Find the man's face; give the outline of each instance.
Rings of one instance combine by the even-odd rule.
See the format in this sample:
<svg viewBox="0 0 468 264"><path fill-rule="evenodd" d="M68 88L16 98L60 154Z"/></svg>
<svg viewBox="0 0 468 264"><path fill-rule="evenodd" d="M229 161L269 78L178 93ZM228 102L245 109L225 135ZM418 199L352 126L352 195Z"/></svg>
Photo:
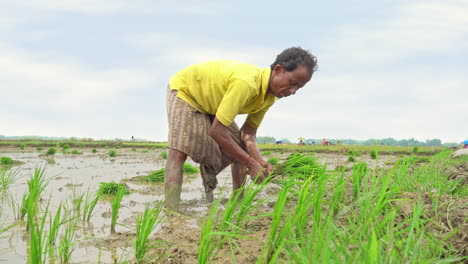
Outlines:
<svg viewBox="0 0 468 264"><path fill-rule="evenodd" d="M294 71L288 72L279 64L274 67L272 71L269 86L268 91L274 95L279 98L290 96L296 94L297 90L301 88L311 79L312 75L306 67L301 65L297 67Z"/></svg>

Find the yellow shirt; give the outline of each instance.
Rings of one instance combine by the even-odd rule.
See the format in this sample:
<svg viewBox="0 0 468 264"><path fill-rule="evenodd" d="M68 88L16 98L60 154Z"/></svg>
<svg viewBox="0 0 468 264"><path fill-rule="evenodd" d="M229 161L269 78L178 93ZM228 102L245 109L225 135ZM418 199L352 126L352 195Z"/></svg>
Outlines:
<svg viewBox="0 0 468 264"><path fill-rule="evenodd" d="M223 125L228 126L232 123L238 114L249 114L246 121L252 128L259 128L265 114L269 108L277 99L273 94L267 92L271 71L270 67L262 69L250 64L229 60L216 60L192 65L180 71L173 76L169 83L171 89L178 90L177 96L186 102L191 106L200 112L207 114L215 115Z"/></svg>

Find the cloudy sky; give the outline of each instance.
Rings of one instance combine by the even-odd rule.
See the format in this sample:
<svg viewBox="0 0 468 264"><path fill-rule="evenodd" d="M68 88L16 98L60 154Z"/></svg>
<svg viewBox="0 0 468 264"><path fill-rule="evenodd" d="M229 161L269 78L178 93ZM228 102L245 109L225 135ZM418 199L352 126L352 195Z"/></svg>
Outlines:
<svg viewBox="0 0 468 264"><path fill-rule="evenodd" d="M302 46L318 57L319 69L308 84L295 95L278 101L267 114L258 135L295 140L299 137L316 138L354 139L385 138L426 140L436 138L446 142L459 142L468 137L468 102L465 96L468 86L468 0L324 1L218 1L212 0L188 1L116 0L18 0L1 2L0 14L0 135L11 136L29 135L128 139L132 136L143 139L163 141L167 140L167 124L165 106L165 91L168 80L177 71L193 63L214 59L236 59L267 68L282 50L291 46ZM246 116L240 116L237 120L242 123Z"/></svg>

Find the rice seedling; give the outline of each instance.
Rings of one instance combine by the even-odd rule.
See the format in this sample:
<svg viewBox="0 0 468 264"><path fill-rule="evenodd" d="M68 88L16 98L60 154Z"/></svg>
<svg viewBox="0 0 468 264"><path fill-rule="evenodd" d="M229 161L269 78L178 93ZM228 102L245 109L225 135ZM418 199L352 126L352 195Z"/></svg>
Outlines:
<svg viewBox="0 0 468 264"><path fill-rule="evenodd" d="M37 147L36 150L41 151L43 150L43 147Z"/></svg>
<svg viewBox="0 0 468 264"><path fill-rule="evenodd" d="M120 146L115 146L115 149L120 149L122 147Z"/></svg>
<svg viewBox="0 0 468 264"><path fill-rule="evenodd" d="M13 160L9 157L0 157L0 166L6 166L11 165L13 164Z"/></svg>
<svg viewBox="0 0 468 264"><path fill-rule="evenodd" d="M160 169L147 175L147 180L151 182L164 182L165 169Z"/></svg>
<svg viewBox="0 0 468 264"><path fill-rule="evenodd" d="M72 155L76 155L83 154L77 150L72 150L71 153Z"/></svg>
<svg viewBox="0 0 468 264"><path fill-rule="evenodd" d="M22 203L20 211L21 211L20 219L23 219L26 214L28 215L28 223L30 222L30 218L34 218L39 201L41 195L48 183L45 178L44 173L45 173L45 169L36 168L34 173L28 181L28 189L24 196L23 195Z"/></svg>
<svg viewBox="0 0 468 264"><path fill-rule="evenodd" d="M54 255L54 251L56 244L57 237L61 226L65 223L66 223L66 218L68 214L69 213L65 211L65 215L62 215L62 210L64 207L61 202L58 207L54 217L52 217L52 212L50 212L49 217L49 229L47 238L49 251L51 256Z"/></svg>
<svg viewBox="0 0 468 264"><path fill-rule="evenodd" d="M91 152L94 154L98 152L97 151L96 148L93 148Z"/></svg>
<svg viewBox="0 0 468 264"><path fill-rule="evenodd" d="M24 150L26 146L26 144L21 144L20 147L21 150Z"/></svg>
<svg viewBox="0 0 468 264"><path fill-rule="evenodd" d="M270 156L271 155L271 151L266 151L261 154L264 156Z"/></svg>
<svg viewBox="0 0 468 264"><path fill-rule="evenodd" d="M136 221L136 236L134 244L135 252L135 257L138 263L144 263L153 261L149 259L145 259L145 256L149 249L154 248L158 244L157 242L149 243L149 237L152 232L157 225L162 221L161 214L164 205L160 202L154 206L150 208L150 204L146 204L143 214L138 215Z"/></svg>
<svg viewBox="0 0 468 264"><path fill-rule="evenodd" d="M214 242L215 238L212 233L212 231L215 219L216 212L217 212L222 198L218 198L215 202L211 204L211 209L208 218L203 221L200 241L197 259L199 264L203 264L210 263L211 258L215 250L216 246Z"/></svg>
<svg viewBox="0 0 468 264"><path fill-rule="evenodd" d="M359 163L358 163L353 166L353 170L351 178L352 180L352 194L354 198L354 199L358 199L361 189L362 181L365 175L369 172L369 167L368 169L367 163L363 162Z"/></svg>
<svg viewBox="0 0 468 264"><path fill-rule="evenodd" d="M116 232L115 229L116 224L119 212L120 207L121 205L121 201L125 193L126 189L123 188L119 188L113 200L111 205L112 209L111 218L111 233L113 234Z"/></svg>
<svg viewBox="0 0 468 264"><path fill-rule="evenodd" d="M125 195L129 193L124 184L121 184L113 182L105 183L107 182L101 182L99 185L99 187L97 193L98 196L107 195L117 195L117 193L121 190L123 190Z"/></svg>
<svg viewBox="0 0 468 264"><path fill-rule="evenodd" d="M70 148L71 147L67 144L64 144L62 147L62 151L65 152L67 152Z"/></svg>
<svg viewBox="0 0 468 264"><path fill-rule="evenodd" d="M323 170L323 166L318 164L316 157L314 157L312 153L307 154L303 154L293 153L287 157L285 162L282 163L275 166L275 170L273 171L273 175L279 176L277 175L292 177L294 178L297 177L304 179L304 177L313 177L321 170Z"/></svg>
<svg viewBox="0 0 468 264"><path fill-rule="evenodd" d="M60 262L63 263L70 263L71 257L72 254L76 247L75 234L77 223L76 219L71 219L66 223L64 231L62 235L61 236L59 245L58 249Z"/></svg>
<svg viewBox="0 0 468 264"><path fill-rule="evenodd" d="M46 154L48 156L52 156L56 154L56 149L54 147L50 147L47 151Z"/></svg>
<svg viewBox="0 0 468 264"><path fill-rule="evenodd" d="M134 148L132 148L131 151L136 151L136 149Z"/></svg>
<svg viewBox="0 0 468 264"><path fill-rule="evenodd" d="M146 149L145 149L140 152L144 153L146 153L150 152Z"/></svg>
<svg viewBox="0 0 468 264"><path fill-rule="evenodd" d="M18 170L12 171L14 170L10 170L3 168L0 167L0 191L4 191L9 189L9 188L18 178Z"/></svg>
<svg viewBox="0 0 468 264"><path fill-rule="evenodd" d="M162 151L164 152L161 152L160 156L164 159L167 159L168 157L168 155L166 151Z"/></svg>
<svg viewBox="0 0 468 264"><path fill-rule="evenodd" d="M268 158L268 162L272 165L277 165L280 160L280 159L276 157L273 157L269 159Z"/></svg>
<svg viewBox="0 0 468 264"><path fill-rule="evenodd" d="M85 222L89 222L93 214L94 209L98 202L100 197L98 194L94 194L94 198L93 195L89 190L84 194L84 200L81 213L82 221Z"/></svg>
<svg viewBox="0 0 468 264"><path fill-rule="evenodd" d="M372 150L370 153L371 160L372 159L378 159L378 154L377 150Z"/></svg>
<svg viewBox="0 0 468 264"><path fill-rule="evenodd" d="M184 163L183 166L183 173L188 175L198 173L200 172L198 168L193 166L193 165L186 163Z"/></svg>
<svg viewBox="0 0 468 264"><path fill-rule="evenodd" d="M108 153L109 157L116 157L117 156L117 152L114 150L110 150Z"/></svg>
<svg viewBox="0 0 468 264"><path fill-rule="evenodd" d="M414 146L412 150L412 153L417 154L419 152L419 148L416 146Z"/></svg>

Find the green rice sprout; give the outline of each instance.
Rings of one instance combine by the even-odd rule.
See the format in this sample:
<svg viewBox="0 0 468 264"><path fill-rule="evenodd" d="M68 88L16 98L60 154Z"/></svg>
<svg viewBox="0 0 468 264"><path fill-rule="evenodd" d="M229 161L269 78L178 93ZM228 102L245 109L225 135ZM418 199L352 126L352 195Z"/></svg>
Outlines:
<svg viewBox="0 0 468 264"><path fill-rule="evenodd" d="M91 152L94 154L98 152L97 151L96 148L93 148Z"/></svg>
<svg viewBox="0 0 468 264"><path fill-rule="evenodd" d="M125 190L127 189L121 188L119 189L118 189L117 193L113 200L111 205L112 209L111 218L111 233L113 234L116 232L115 229L116 224L119 212L120 207L121 205L121 201L125 193Z"/></svg>
<svg viewBox="0 0 468 264"><path fill-rule="evenodd" d="M49 203L42 217L38 219L37 213L38 209L37 207L31 208L28 213L27 225L29 233L29 263L46 263L48 252L48 233L45 229L45 225L48 213Z"/></svg>
<svg viewBox="0 0 468 264"><path fill-rule="evenodd" d="M20 147L21 150L24 150L26 146L26 144L21 144Z"/></svg>
<svg viewBox="0 0 468 264"><path fill-rule="evenodd" d="M73 155L77 155L82 154L82 153L76 150L72 150L71 153Z"/></svg>
<svg viewBox="0 0 468 264"><path fill-rule="evenodd" d="M117 152L114 150L110 150L108 153L109 157L116 157L117 156Z"/></svg>
<svg viewBox="0 0 468 264"><path fill-rule="evenodd" d="M318 163L316 157L311 153L307 154L303 154L293 153L286 158L286 161L281 164L278 164L275 169L273 175L279 175L286 176L303 179L303 180L309 177L314 177L321 170L323 170L323 166Z"/></svg>
<svg viewBox="0 0 468 264"><path fill-rule="evenodd" d="M152 232L157 225L162 221L161 214L164 205L160 202L154 206L150 208L150 204L146 204L143 214L138 215L136 221L136 236L134 244L135 252L135 257L138 263L145 263L146 261L145 256L148 251L156 246L157 242L149 243L149 237Z"/></svg>
<svg viewBox="0 0 468 264"><path fill-rule="evenodd" d="M151 182L160 182L158 183L164 182L165 171L164 167L163 169L158 170L147 175L147 180Z"/></svg>
<svg viewBox="0 0 468 264"><path fill-rule="evenodd" d="M82 221L85 222L89 222L93 214L94 209L98 202L100 197L98 194L94 194L94 195L88 190L85 194L84 199L84 203L82 207L82 213L81 211Z"/></svg>
<svg viewBox="0 0 468 264"><path fill-rule="evenodd" d="M52 147L48 149L46 153L47 156L52 156L56 154L56 149L53 147Z"/></svg>
<svg viewBox="0 0 468 264"><path fill-rule="evenodd" d="M131 151L136 151L136 148L132 148Z"/></svg>
<svg viewBox="0 0 468 264"><path fill-rule="evenodd" d="M18 172L20 171L16 170L14 171L3 168L0 167L0 191L4 191L9 189L12 184L18 179Z"/></svg>
<svg viewBox="0 0 468 264"><path fill-rule="evenodd" d="M34 217L37 211L37 207L39 203L40 197L42 193L46 187L48 183L45 178L44 174L46 169L40 169L36 168L34 173L28 181L28 189L25 195L23 196L20 219L24 219L24 215L28 215L28 219Z"/></svg>
<svg viewBox="0 0 468 264"><path fill-rule="evenodd" d="M41 147L37 147L36 150L41 151L44 149Z"/></svg>
<svg viewBox="0 0 468 264"><path fill-rule="evenodd" d="M269 159L268 158L268 162L272 165L277 165L280 160L280 159L276 157L273 157Z"/></svg>
<svg viewBox="0 0 468 264"><path fill-rule="evenodd" d="M370 155L371 159L378 159L378 154L377 150L371 150Z"/></svg>
<svg viewBox="0 0 468 264"><path fill-rule="evenodd" d="M266 151L261 154L264 156L270 156L271 155L271 151Z"/></svg>
<svg viewBox="0 0 468 264"><path fill-rule="evenodd" d="M13 164L13 160L9 157L2 156L4 157L0 157L0 166L6 166L11 165Z"/></svg>
<svg viewBox="0 0 468 264"><path fill-rule="evenodd" d="M160 156L164 159L167 159L168 157L168 153L166 151L162 151L164 152L161 152Z"/></svg>
<svg viewBox="0 0 468 264"><path fill-rule="evenodd" d="M140 152L144 153L146 153L150 152L146 149L145 149Z"/></svg>
<svg viewBox="0 0 468 264"><path fill-rule="evenodd" d="M70 263L71 257L72 254L76 247L76 229L77 223L76 219L71 219L66 223L64 231L62 235L61 236L59 245L58 249L59 253L60 263Z"/></svg>
<svg viewBox="0 0 468 264"><path fill-rule="evenodd" d="M113 182L105 183L107 182L101 182L99 185L99 187L97 193L99 196L106 195L117 195L117 194L120 190L124 190L124 194L128 194L129 193L124 184L121 184Z"/></svg>
<svg viewBox="0 0 468 264"><path fill-rule="evenodd" d="M369 172L369 167L368 169L367 163L363 162L359 163L358 163L353 166L353 170L351 178L352 178L352 194L354 198L354 199L358 199L361 189L362 181L365 175Z"/></svg>
<svg viewBox="0 0 468 264"><path fill-rule="evenodd" d="M198 168L193 166L193 165L186 163L184 163L183 166L183 173L188 175L198 173L200 172Z"/></svg>
<svg viewBox="0 0 468 264"><path fill-rule="evenodd" d="M63 223L61 212L62 214L62 207L63 209L62 203L60 203L54 217L52 217L52 213L50 213L49 218L49 225L48 242L49 248L53 248L55 246L56 242L56 241L60 227L64 222Z"/></svg>

